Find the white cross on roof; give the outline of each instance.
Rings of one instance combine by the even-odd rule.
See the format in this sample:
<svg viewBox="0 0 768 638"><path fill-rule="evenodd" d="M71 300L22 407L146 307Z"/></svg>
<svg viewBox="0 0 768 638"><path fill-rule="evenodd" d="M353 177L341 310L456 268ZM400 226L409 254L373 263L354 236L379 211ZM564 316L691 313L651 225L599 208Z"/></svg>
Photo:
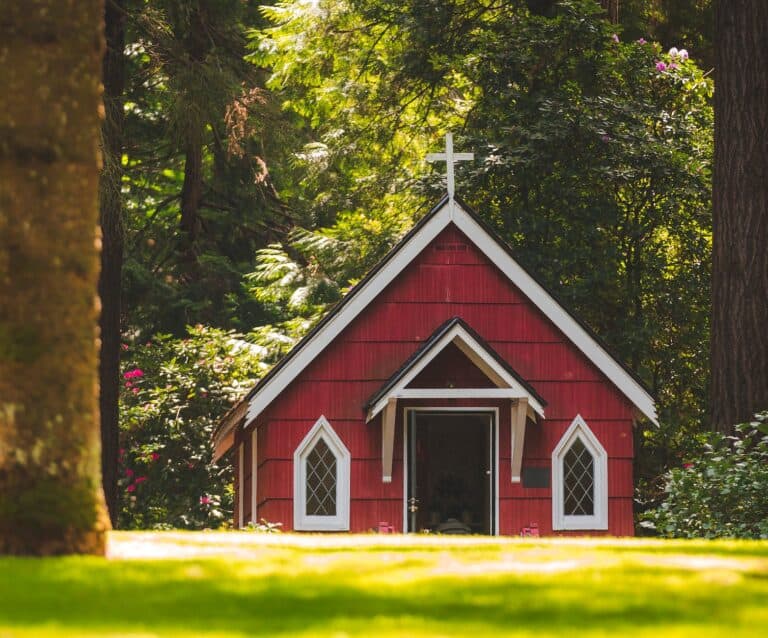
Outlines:
<svg viewBox="0 0 768 638"><path fill-rule="evenodd" d="M427 161L431 162L440 161L445 161L447 165L447 187L449 199L453 201L455 191L454 168L455 163L459 161L470 160L474 159L474 153L453 153L453 142L452 133L446 133L446 153L431 153L426 156Z"/></svg>

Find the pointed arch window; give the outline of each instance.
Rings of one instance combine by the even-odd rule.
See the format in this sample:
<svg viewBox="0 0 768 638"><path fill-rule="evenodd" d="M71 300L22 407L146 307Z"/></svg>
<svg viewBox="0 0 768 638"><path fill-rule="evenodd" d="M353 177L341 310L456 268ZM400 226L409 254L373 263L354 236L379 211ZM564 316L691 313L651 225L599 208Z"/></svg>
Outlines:
<svg viewBox="0 0 768 638"><path fill-rule="evenodd" d="M579 414L573 421L559 442L552 455L552 466L553 530L606 530L608 526L607 453L586 423Z"/></svg>
<svg viewBox="0 0 768 638"><path fill-rule="evenodd" d="M304 531L344 531L349 529L349 511L350 491L349 480L351 455L325 417L321 416L294 452L294 529Z"/></svg>

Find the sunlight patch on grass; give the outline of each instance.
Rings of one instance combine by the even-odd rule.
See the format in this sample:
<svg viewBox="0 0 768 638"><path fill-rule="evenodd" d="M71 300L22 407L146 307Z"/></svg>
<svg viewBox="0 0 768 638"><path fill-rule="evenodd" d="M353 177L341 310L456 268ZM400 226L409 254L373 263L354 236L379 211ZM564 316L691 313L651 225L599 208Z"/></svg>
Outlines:
<svg viewBox="0 0 768 638"><path fill-rule="evenodd" d="M768 635L768 554L765 543L715 543L578 539L553 540L423 537L213 533L119 533L111 535L111 561L84 557L45 559L0 559L0 638L122 636L201 636L208 638L270 635L299 636L496 636L580 636L697 637Z"/></svg>

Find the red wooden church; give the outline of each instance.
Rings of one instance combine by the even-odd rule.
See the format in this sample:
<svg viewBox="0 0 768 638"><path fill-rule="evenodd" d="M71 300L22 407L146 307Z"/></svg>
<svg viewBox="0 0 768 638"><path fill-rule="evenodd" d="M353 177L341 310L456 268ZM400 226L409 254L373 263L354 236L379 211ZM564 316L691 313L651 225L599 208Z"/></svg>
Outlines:
<svg viewBox="0 0 768 638"><path fill-rule="evenodd" d="M217 458L234 447L236 504L235 527L266 518L288 530L364 532L381 526L399 532L431 531L516 535L533 527L543 535L563 533L633 535L633 426L638 417L657 421L653 399L638 380L604 349L595 337L514 260L508 249L467 206L453 198L450 192L251 392L224 417L214 436Z"/></svg>

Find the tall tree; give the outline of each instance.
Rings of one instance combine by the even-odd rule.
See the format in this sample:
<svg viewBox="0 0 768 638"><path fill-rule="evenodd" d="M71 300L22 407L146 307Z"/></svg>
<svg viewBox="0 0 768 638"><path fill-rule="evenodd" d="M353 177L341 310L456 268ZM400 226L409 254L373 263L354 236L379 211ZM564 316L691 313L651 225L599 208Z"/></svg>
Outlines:
<svg viewBox="0 0 768 638"><path fill-rule="evenodd" d="M123 148L125 68L125 0L107 0L105 8L105 30L106 48L103 65L105 119L102 126L102 169L99 186L100 221L102 238L101 268L99 282L99 293L102 308L100 322L101 346L99 372L99 399L102 451L102 473L105 498L113 527L117 520L117 476L119 440L119 421L121 294L121 282L123 250L122 156Z"/></svg>
<svg viewBox="0 0 768 638"><path fill-rule="evenodd" d="M0 553L56 554L61 553L103 553L108 525L101 487L96 385L97 363L96 339L98 259L96 229L98 221L98 142L100 122L103 1L87 0L63 3L57 0L11 0L4 4L0 30L2 44L0 71L0 227L0 479Z"/></svg>
<svg viewBox="0 0 768 638"><path fill-rule="evenodd" d="M712 342L711 351L712 377L711 411L713 428L722 432L731 432L734 424L746 420L755 412L768 407L768 161L766 145L768 138L768 37L768 4L761 0L736 0L726 3L721 0L716 6L716 66L718 73L715 97L715 166L713 186L713 216Z"/></svg>

